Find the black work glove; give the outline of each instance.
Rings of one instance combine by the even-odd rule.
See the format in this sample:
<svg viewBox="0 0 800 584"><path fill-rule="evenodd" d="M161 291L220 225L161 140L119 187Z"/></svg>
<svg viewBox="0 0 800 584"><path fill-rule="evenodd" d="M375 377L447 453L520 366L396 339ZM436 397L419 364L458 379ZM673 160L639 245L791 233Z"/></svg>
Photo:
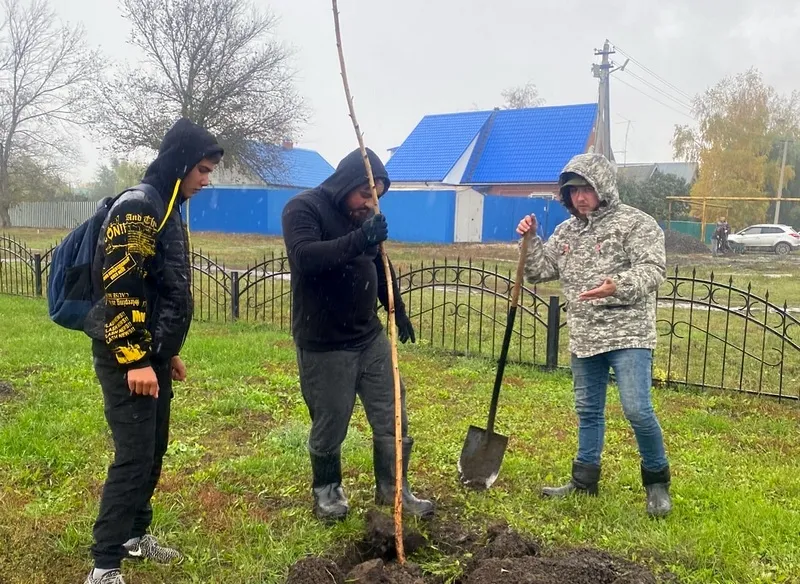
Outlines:
<svg viewBox="0 0 800 584"><path fill-rule="evenodd" d="M403 343L405 343L410 339L412 343L416 343L415 334L411 321L406 314L395 314L398 331L399 340Z"/></svg>
<svg viewBox="0 0 800 584"><path fill-rule="evenodd" d="M366 238L368 246L374 246L384 241L388 238L388 225L385 216L382 214L377 214L365 221L361 228Z"/></svg>

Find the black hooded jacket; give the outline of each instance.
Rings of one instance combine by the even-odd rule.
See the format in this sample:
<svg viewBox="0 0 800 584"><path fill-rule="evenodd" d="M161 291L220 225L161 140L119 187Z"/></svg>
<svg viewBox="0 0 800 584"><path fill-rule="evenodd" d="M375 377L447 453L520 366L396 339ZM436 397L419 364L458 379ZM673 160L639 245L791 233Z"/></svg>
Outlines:
<svg viewBox="0 0 800 584"><path fill-rule="evenodd" d="M100 300L87 318L86 332L115 357L118 364L126 369L148 366L151 361L164 362L179 354L189 329L193 312L190 257L188 234L181 215L182 195L178 193L171 210L170 205L177 184L204 158L222 155L223 151L212 134L184 117L174 124L162 141L157 158L150 164L142 182L154 187L164 205L158 205L141 190L131 190L119 197L112 207L102 229L93 270L93 285Z"/></svg>
<svg viewBox="0 0 800 584"><path fill-rule="evenodd" d="M377 298L387 308L388 299L384 268L377 246L368 246L363 230L350 219L343 205L347 194L368 182L361 152L356 150L343 159L334 173L319 186L296 195L283 207L282 228L290 266L293 301L292 331L297 347L314 351L326 351L356 349L363 347L381 332L381 324L377 315ZM368 150L374 177L383 181L387 192L390 182L385 167L375 154ZM394 296L397 319L405 316L405 309L396 284Z"/></svg>

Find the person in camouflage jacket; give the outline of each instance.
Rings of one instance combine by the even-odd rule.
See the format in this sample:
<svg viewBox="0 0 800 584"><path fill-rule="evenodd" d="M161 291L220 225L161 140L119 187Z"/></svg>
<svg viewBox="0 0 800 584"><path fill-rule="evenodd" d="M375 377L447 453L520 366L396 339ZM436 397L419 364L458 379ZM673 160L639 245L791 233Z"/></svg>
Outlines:
<svg viewBox="0 0 800 584"><path fill-rule="evenodd" d="M564 486L543 488L544 496L561 497L576 492L597 495L605 426L605 402L610 369L614 371L624 412L635 433L641 457L641 475L647 494L647 513L661 517L671 510L669 465L666 457L661 427L652 407L651 394L652 352L656 344L656 291L665 278L664 234L654 219L645 213L620 202L614 168L603 155L583 154L574 157L563 170L559 179L560 200L573 216L558 226L546 243L538 237L531 238L525 263L525 277L530 284L559 279L566 300L576 409L579 420L578 453L573 463L571 480ZM536 217L530 214L520 221L516 231L521 235L536 229Z"/></svg>

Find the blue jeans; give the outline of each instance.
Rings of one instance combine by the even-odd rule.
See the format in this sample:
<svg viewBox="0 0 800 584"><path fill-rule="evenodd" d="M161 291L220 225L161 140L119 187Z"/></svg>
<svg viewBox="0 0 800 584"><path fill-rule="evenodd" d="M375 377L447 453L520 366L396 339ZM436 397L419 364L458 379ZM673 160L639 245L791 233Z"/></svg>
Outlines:
<svg viewBox="0 0 800 584"><path fill-rule="evenodd" d="M624 414L633 428L644 468L653 471L659 471L668 465L661 428L653 408L651 398L652 350L631 348L611 351L586 358L579 358L573 354L571 362L575 395L575 404L579 422L578 447L577 461L586 464L599 465L604 442L605 424L605 403L610 369L613 368L620 395L620 399Z"/></svg>

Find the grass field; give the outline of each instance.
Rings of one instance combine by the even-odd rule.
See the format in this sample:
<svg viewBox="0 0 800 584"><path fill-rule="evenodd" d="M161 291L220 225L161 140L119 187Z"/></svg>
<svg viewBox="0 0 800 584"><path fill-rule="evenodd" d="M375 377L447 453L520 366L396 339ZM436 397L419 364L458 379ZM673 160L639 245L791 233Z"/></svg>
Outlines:
<svg viewBox="0 0 800 584"><path fill-rule="evenodd" d="M612 390L600 498L542 501L537 489L565 477L576 445L570 381L566 374L545 374L520 365L508 368L497 430L512 437L500 477L491 491L479 494L463 491L457 483L455 465L469 423L484 426L494 367L489 361L445 355L425 348L402 346L400 367L407 383L412 432L419 447L412 463L412 482L421 493L437 500L441 516L475 526L500 517L552 547L586 545L608 550L676 574L682 583L800 583L800 549L796 544L800 513L799 408L795 405L737 395L656 390L654 395L672 463L675 512L663 522L645 517L634 441ZM346 541L359 535L372 495L370 433L359 407L345 445L345 483L354 513L345 523L330 528L318 525L310 515L309 470L305 445L309 422L300 394L291 338L266 326L242 323L196 324L184 353L189 369L189 381L176 387L172 439L162 484L155 498L155 533L183 548L188 557L181 567L127 564L130 583L283 582L288 565L307 553L336 553ZM0 296L0 580L3 584L80 582L90 565L91 528L111 447L86 338L48 323L44 301ZM460 569L434 552L415 558L430 570L453 577Z"/></svg>

